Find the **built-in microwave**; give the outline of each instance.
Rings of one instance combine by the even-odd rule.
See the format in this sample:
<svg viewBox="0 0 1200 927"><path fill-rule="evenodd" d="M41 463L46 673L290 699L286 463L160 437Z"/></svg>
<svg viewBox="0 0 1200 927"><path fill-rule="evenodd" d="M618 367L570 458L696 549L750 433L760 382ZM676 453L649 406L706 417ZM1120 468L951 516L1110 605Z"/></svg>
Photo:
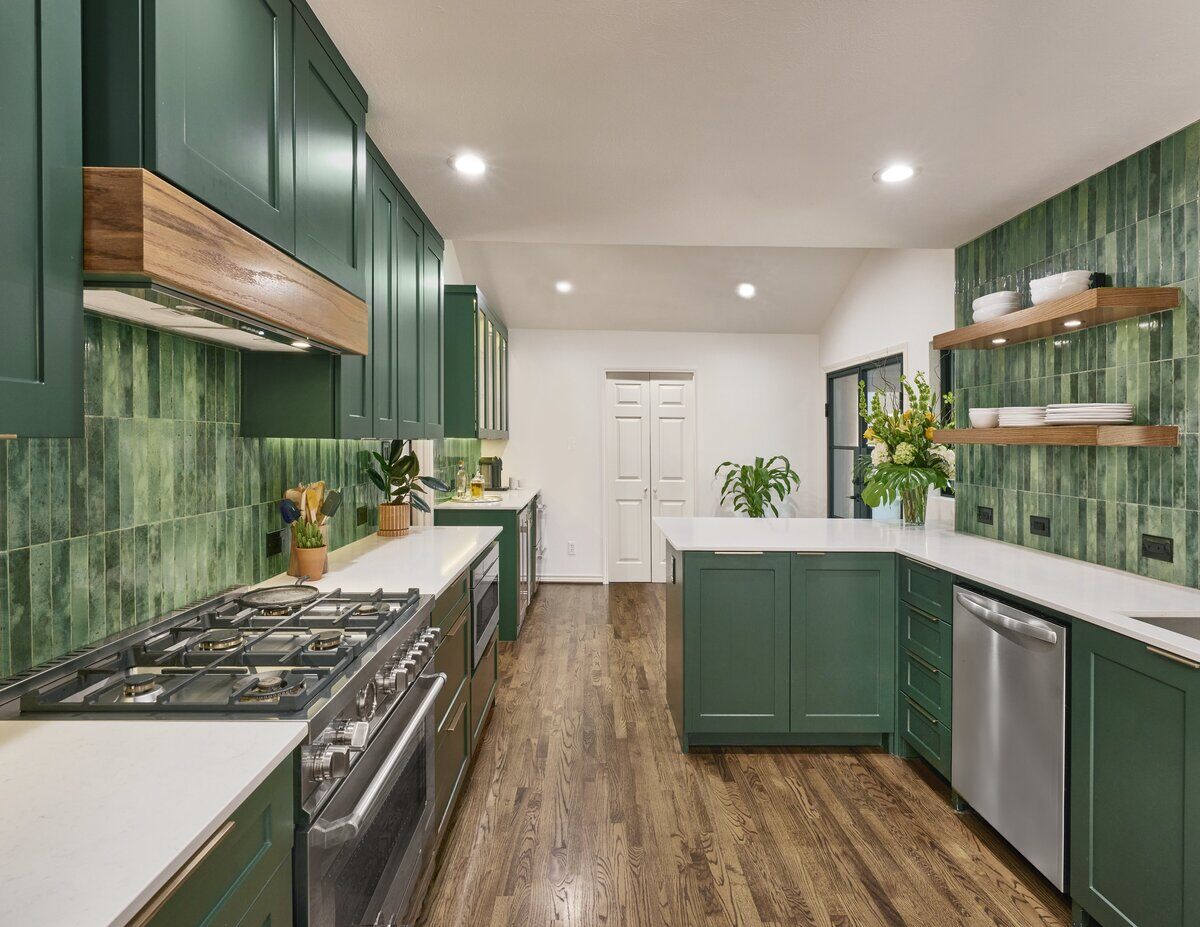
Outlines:
<svg viewBox="0 0 1200 927"><path fill-rule="evenodd" d="M494 632L498 625L500 613L500 555L498 542L494 542L479 563L472 571L472 616L473 642L473 665L478 665Z"/></svg>

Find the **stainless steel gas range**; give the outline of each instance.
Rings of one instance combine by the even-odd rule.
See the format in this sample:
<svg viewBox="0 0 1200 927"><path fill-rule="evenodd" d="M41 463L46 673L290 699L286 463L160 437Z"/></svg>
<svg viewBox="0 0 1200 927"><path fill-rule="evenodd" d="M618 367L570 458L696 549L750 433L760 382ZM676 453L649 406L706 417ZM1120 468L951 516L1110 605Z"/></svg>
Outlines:
<svg viewBox="0 0 1200 927"><path fill-rule="evenodd" d="M304 720L310 732L300 751L295 877L297 924L309 927L401 926L411 922L428 879L434 840L434 703L447 677L433 672L430 660L440 640L440 629L429 626L433 598L415 592L362 594L320 593L312 586L277 586L224 594L137 631L116 636L9 681L0 701L19 697L21 714L69 717L223 718Z"/></svg>

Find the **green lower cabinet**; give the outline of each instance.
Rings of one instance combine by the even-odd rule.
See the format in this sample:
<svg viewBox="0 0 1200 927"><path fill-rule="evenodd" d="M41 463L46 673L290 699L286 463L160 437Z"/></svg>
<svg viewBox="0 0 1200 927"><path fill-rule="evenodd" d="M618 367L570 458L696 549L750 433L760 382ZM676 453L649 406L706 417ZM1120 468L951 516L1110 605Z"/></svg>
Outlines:
<svg viewBox="0 0 1200 927"><path fill-rule="evenodd" d="M890 554L791 554L791 703L790 730L797 733L891 733L895 727L895 556Z"/></svg>
<svg viewBox="0 0 1200 927"><path fill-rule="evenodd" d="M1076 621L1072 640L1070 884L1071 898L1104 927L1193 927L1200 922L1200 668L1162 656L1143 643Z"/></svg>
<svg viewBox="0 0 1200 927"><path fill-rule="evenodd" d="M943 571L899 556L897 560L898 614L897 670L898 674L897 728L898 738L892 748L899 756L923 758L946 779L950 778L952 750L952 654L953 576Z"/></svg>
<svg viewBox="0 0 1200 927"><path fill-rule="evenodd" d="M292 923L292 856L294 817L294 769L291 757L279 766L196 853L194 866L181 883L168 886L169 895L147 922L147 927L179 927L183 925L237 925L241 927L281 927Z"/></svg>
<svg viewBox="0 0 1200 927"><path fill-rule="evenodd" d="M778 553L732 554L698 552L686 554L687 583L684 592L684 654L686 730L690 733L783 733L789 730L791 608L789 603L790 555Z"/></svg>

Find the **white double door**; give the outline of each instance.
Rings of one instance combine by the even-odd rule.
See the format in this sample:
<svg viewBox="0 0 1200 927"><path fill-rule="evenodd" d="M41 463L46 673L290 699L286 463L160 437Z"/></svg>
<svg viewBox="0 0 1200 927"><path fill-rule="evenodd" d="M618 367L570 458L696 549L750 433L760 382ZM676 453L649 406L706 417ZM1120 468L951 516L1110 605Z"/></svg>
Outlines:
<svg viewBox="0 0 1200 927"><path fill-rule="evenodd" d="M665 539L653 524L653 516L692 516L695 496L695 420L693 376L687 374L623 373L606 376L606 533L607 573L609 582L666 582Z"/></svg>

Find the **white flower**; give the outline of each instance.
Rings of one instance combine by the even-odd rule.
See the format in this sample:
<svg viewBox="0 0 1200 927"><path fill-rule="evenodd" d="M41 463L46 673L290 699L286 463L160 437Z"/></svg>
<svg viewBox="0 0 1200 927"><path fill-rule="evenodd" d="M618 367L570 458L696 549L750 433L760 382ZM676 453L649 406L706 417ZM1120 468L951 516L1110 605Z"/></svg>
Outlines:
<svg viewBox="0 0 1200 927"><path fill-rule="evenodd" d="M953 449L944 445L934 445L929 448L930 455L939 459L942 465L942 469L946 477L951 480L955 479L956 465L955 453Z"/></svg>
<svg viewBox="0 0 1200 927"><path fill-rule="evenodd" d="M881 443L874 446L871 455L871 461L874 466L879 466L891 462L891 456L886 444Z"/></svg>

